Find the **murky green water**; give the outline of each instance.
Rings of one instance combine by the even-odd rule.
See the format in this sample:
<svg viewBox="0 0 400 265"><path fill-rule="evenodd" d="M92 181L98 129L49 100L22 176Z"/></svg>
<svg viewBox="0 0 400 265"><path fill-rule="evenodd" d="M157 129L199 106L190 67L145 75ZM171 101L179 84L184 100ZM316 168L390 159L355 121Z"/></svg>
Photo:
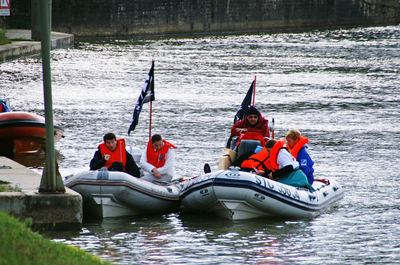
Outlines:
<svg viewBox="0 0 400 265"><path fill-rule="evenodd" d="M155 59L156 99L154 106L154 132L160 133L177 145L178 162L177 173L182 176L200 175L204 163L209 162L215 168L235 112L255 75L257 79L256 106L270 118L275 117L277 136L283 136L288 128L298 128L311 139L310 152L316 162L316 176L338 180L344 187L347 193L338 208L309 221L290 221L258 220L231 222L207 216L183 216L172 214L157 217L112 219L101 222L86 221L80 234L56 236L56 240L77 246L118 264L396 264L400 259L400 196L399 189L400 95L400 26L315 32L297 34L251 35L133 41L120 41L104 43L81 43L74 49L53 51L52 56L53 94L55 117L66 129L66 137L56 145L61 157L61 171L63 175L73 174L88 168L88 164L103 134L110 130L127 139L128 144L143 148L148 132L148 106L144 107L137 130L128 138L127 133L136 99L149 69L151 60ZM36 58L26 58L0 65L0 93L9 96L12 109L43 113L43 96L40 61Z"/></svg>

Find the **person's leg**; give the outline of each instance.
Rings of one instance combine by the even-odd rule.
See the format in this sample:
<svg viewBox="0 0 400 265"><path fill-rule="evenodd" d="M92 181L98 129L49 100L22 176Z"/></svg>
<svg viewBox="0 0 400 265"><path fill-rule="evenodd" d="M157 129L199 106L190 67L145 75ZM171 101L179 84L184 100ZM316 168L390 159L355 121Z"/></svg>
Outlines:
<svg viewBox="0 0 400 265"><path fill-rule="evenodd" d="M211 169L209 164L207 163L205 163L203 168L204 172L205 174L206 172L206 174L211 172Z"/></svg>
<svg viewBox="0 0 400 265"><path fill-rule="evenodd" d="M300 169L296 169L284 177L279 179L278 181L285 184L297 187L304 187L309 189L313 189L311 185L310 185L306 176Z"/></svg>

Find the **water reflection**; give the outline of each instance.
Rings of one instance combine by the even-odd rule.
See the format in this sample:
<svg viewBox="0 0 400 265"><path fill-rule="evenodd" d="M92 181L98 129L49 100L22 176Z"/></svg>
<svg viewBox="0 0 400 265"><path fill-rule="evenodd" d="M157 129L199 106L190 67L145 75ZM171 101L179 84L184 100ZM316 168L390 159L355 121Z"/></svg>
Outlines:
<svg viewBox="0 0 400 265"><path fill-rule="evenodd" d="M289 262L291 259L282 254L287 243L293 237L311 237L306 231L309 223L304 221L269 221L264 219L236 222L229 221L217 218L215 219L190 215L180 216L176 214L170 214L159 217L127 218L109 218L101 221L91 220L86 220L78 240L74 238L55 240L71 244L77 244L81 248L100 255L104 258L123 264L133 264L137 262L143 264L172 264L183 260L189 264L221 264L238 263L279 264L283 262Z"/></svg>
<svg viewBox="0 0 400 265"><path fill-rule="evenodd" d="M12 159L17 162L27 167L40 169L44 167L46 159L45 150L45 146L42 146L37 152L28 154L21 154L13 155ZM65 158L59 150L55 150L55 155L58 162L59 163Z"/></svg>

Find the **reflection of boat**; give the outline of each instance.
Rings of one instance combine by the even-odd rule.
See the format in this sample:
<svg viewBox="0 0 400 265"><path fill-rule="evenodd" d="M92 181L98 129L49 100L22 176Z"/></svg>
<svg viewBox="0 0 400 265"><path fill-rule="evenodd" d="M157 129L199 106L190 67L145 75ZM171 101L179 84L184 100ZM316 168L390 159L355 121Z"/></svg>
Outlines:
<svg viewBox="0 0 400 265"><path fill-rule="evenodd" d="M179 189L174 185L158 185L132 176L123 172L98 170L100 171L88 171L66 178L65 183L66 187L71 188L82 195L84 214L93 215L99 217L111 217L166 213L176 211L179 207Z"/></svg>
<svg viewBox="0 0 400 265"><path fill-rule="evenodd" d="M190 179L180 184L182 205L183 211L204 213L211 212L232 220L247 219L262 217L295 218L307 218L315 216L328 208L338 201L343 198L343 191L340 185L333 181L316 181L312 184L315 191L312 192L303 188L298 188L280 183L254 174L240 171L233 169L228 170L221 170L198 177Z"/></svg>
<svg viewBox="0 0 400 265"><path fill-rule="evenodd" d="M0 113L0 146L3 154L7 154L14 155L12 154L33 153L39 151L46 137L45 122L45 118L34 113L24 112L16 112L8 112ZM55 138L57 140L64 136L61 128L57 126L54 126Z"/></svg>
<svg viewBox="0 0 400 265"><path fill-rule="evenodd" d="M13 156L12 160L13 160L22 165L26 167L35 168L43 168L45 164L46 157L45 150L44 148L40 148L40 150L34 153L29 153L17 154ZM56 158L58 162L62 160L63 159L63 155L58 151L60 150L55 150L55 152Z"/></svg>

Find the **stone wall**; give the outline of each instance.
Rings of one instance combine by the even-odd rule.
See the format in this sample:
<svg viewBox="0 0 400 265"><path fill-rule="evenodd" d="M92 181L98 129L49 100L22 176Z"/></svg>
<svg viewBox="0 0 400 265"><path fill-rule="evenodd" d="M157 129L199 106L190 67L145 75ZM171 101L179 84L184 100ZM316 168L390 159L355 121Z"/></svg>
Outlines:
<svg viewBox="0 0 400 265"><path fill-rule="evenodd" d="M394 0L78 0L52 0L53 14L52 12L53 31L67 32L79 36L145 35L149 34L230 32L287 31L321 28L352 26L394 24L400 23L400 0ZM30 28L30 4L32 0L12 0L12 16L5 20L9 28Z"/></svg>

